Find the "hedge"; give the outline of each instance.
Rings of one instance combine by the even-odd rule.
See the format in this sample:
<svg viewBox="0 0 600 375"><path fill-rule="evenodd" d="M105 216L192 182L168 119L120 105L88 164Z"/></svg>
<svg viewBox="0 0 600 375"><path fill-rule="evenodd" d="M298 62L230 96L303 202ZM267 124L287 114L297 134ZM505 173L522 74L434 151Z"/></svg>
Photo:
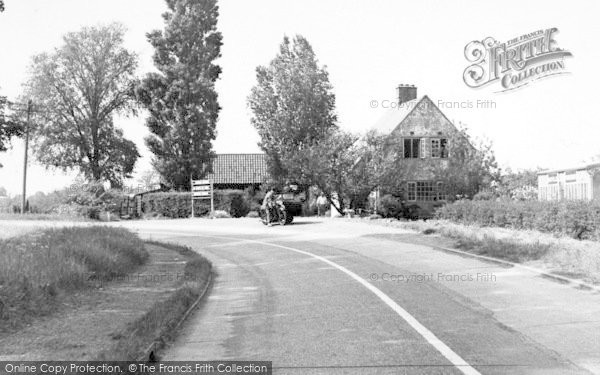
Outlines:
<svg viewBox="0 0 600 375"><path fill-rule="evenodd" d="M436 217L464 224L473 224L506 228L533 230L561 235L565 235L580 239L600 240L600 202L569 201L555 202L498 200L499 201L476 201L462 200L441 207L436 212Z"/></svg>
<svg viewBox="0 0 600 375"><path fill-rule="evenodd" d="M164 192L145 194L142 199L142 212L145 214L155 214L170 218L186 218L191 216L191 198L189 192ZM253 200L248 193L240 190L216 190L214 193L214 209L228 212L233 217L245 217L255 205ZM210 200L197 200L194 201L194 213L196 217L208 215L210 211Z"/></svg>

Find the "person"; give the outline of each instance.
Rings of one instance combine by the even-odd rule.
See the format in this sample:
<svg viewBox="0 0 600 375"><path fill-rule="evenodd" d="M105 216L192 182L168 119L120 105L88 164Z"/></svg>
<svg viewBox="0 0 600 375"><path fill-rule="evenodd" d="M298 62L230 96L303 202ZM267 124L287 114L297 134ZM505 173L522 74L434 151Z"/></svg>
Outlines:
<svg viewBox="0 0 600 375"><path fill-rule="evenodd" d="M324 215L327 208L327 200L324 194L322 192L317 199L316 204L317 202L318 216L318 217L322 216L322 213Z"/></svg>
<svg viewBox="0 0 600 375"><path fill-rule="evenodd" d="M275 206L275 194L276 194L275 190L272 186L266 193L262 204L261 209L265 210L268 226L272 226L273 207Z"/></svg>

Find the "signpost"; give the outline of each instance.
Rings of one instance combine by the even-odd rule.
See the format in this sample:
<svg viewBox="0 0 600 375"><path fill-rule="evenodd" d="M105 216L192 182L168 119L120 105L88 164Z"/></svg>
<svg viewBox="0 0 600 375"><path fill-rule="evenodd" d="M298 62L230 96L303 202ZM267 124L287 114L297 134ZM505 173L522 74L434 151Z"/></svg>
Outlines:
<svg viewBox="0 0 600 375"><path fill-rule="evenodd" d="M192 204L192 208L191 210L193 219L194 215L194 199L210 199L211 205L211 209L210 207L211 215L214 211L214 194L213 183L209 179L195 180L191 179Z"/></svg>

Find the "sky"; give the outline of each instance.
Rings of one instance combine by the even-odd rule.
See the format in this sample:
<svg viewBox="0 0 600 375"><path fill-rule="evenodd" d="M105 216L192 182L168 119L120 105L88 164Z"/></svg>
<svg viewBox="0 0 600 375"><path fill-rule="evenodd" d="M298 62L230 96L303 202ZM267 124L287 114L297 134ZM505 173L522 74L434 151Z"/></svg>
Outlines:
<svg viewBox="0 0 600 375"><path fill-rule="evenodd" d="M397 84L413 84L418 87L418 95L428 95L454 123L466 125L471 135L492 142L499 163L514 170L533 168L556 168L588 161L600 154L600 126L597 115L600 81L598 72L600 28L597 17L600 12L600 2L595 0L570 2L554 1L430 1L276 0L221 0L218 28L223 34L222 57L218 60L224 72L216 85L221 107L214 148L217 153L259 152L257 134L250 122L251 114L245 102L256 80L255 69L273 59L284 36L304 35L311 43L320 63L327 67L336 98L336 109L340 127L358 133L367 131L383 114L390 102L395 100ZM0 14L0 95L17 98L26 79L31 56L60 46L64 33L78 30L84 26L120 22L127 27L125 46L139 55L139 76L154 70L151 59L153 51L145 36L148 31L163 28L162 13L167 9L163 0L5 0L6 11ZM559 47L571 52L573 57L565 60L567 74L536 81L519 90L498 93L498 87L470 88L463 81L463 72L469 64L464 55L465 46L472 41L492 37L500 41L506 41L537 30L558 27L555 39ZM20 193L23 165L23 141L14 140L10 151L0 154L0 183L13 195ZM28 175L28 195L38 191L48 192L69 185L76 174L47 169L32 160ZM136 166L136 176L150 168L151 155L142 141L148 133L142 112L138 117L116 119L126 136L137 144L142 156ZM492 104L477 108L477 100Z"/></svg>

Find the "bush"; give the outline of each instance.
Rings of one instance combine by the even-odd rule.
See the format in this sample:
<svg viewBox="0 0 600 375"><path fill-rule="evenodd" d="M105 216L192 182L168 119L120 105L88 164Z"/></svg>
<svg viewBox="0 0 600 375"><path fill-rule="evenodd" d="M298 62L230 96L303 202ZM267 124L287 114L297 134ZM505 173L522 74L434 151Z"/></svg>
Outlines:
<svg viewBox="0 0 600 375"><path fill-rule="evenodd" d="M381 197L379 203L379 208L378 212L384 217L389 218L393 217L394 218L403 217L403 211L402 202L400 199L388 194Z"/></svg>
<svg viewBox="0 0 600 375"><path fill-rule="evenodd" d="M600 202L567 201L559 202L524 201L504 200L488 201L484 200L474 201L462 200L441 207L436 212L437 218L444 219L460 223L510 228L524 230L534 230L568 236L578 239L585 239L600 240Z"/></svg>
<svg viewBox="0 0 600 375"><path fill-rule="evenodd" d="M26 208L27 212L39 214L54 214L66 216L82 216L91 219L98 220L102 212L109 212L117 215L120 208L120 203L123 198L123 193L118 190L105 188L102 183L96 182L92 183L78 183L66 188L46 194L41 192L38 192L28 198ZM12 211L20 212L20 196L13 198L11 204L15 207Z"/></svg>

